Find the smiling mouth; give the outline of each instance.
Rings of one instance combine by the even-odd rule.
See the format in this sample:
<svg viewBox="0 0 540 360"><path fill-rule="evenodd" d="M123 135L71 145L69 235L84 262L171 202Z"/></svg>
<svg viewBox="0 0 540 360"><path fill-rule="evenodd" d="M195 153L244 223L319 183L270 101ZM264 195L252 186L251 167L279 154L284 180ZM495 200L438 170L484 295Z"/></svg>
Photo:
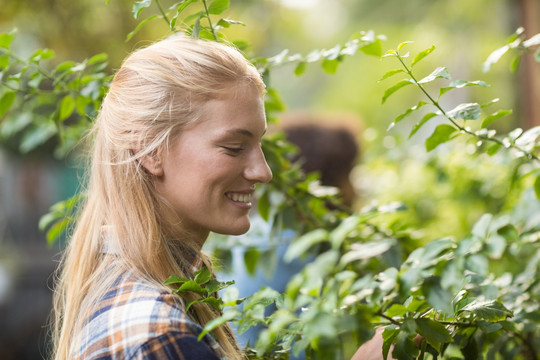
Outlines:
<svg viewBox="0 0 540 360"><path fill-rule="evenodd" d="M228 198L234 202L249 203L251 203L252 198L252 194L248 194L230 193L226 193L227 198Z"/></svg>

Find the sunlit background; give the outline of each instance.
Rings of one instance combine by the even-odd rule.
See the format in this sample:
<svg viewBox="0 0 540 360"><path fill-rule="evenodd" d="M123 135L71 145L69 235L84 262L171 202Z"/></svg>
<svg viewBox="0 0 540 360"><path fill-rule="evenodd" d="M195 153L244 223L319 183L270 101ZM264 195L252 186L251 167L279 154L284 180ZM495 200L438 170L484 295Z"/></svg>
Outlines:
<svg viewBox="0 0 540 360"><path fill-rule="evenodd" d="M514 108L514 114L495 125L500 132L517 127L529 128L540 121L539 74L524 61L515 74L509 70L511 58L505 58L487 73L482 72L482 64L492 51L505 44L507 38L521 25L529 35L540 32L540 6L537 0L371 0L231 0L231 8L226 17L244 22L245 26L232 27L226 34L230 40L245 39L252 45L248 50L250 56L274 56L286 48L292 53L306 54L315 49L329 48L344 43L355 33L371 30L387 39L383 44L385 51L406 40L415 41L407 48L414 53L434 45L437 50L417 67L427 75L438 66L446 66L454 79L482 80L493 85L488 88L465 88L444 99L443 105L451 107L462 102L486 103L499 97L496 109ZM329 117L335 122L353 123L362 153L351 178L359 196L354 207L359 209L373 202L403 201L410 209L394 220L418 228L418 237L426 240L446 235L463 236L481 213L501 211L518 201L519 189L510 189L504 158L488 162L481 157L473 157L474 144L454 142L440 148L434 153L426 153L423 144L433 127L427 126L408 141L408 130L418 118L412 117L390 130L386 130L396 116L417 103L421 94L411 86L381 105L382 93L392 83L376 81L388 70L397 67L396 59L381 59L360 53L343 61L335 75L328 75L316 64L311 64L304 75L295 78L293 66L284 66L274 72L271 82L281 93L289 112L301 111ZM50 280L59 248L47 248L45 237L38 229L39 218L53 204L76 192L80 166L74 160L58 160L52 155L53 143L47 143L31 153L19 154L15 141L5 139L6 130L0 125L0 359L40 359L45 352L47 315L50 309ZM47 47L56 51L58 61L83 59L102 52L109 53L111 71L119 67L121 60L132 50L168 33L166 27L156 20L127 42L124 37L138 24L131 14L132 1L124 0L53 0L2 0L0 7L0 32L18 29L13 48L24 57L38 48Z"/></svg>

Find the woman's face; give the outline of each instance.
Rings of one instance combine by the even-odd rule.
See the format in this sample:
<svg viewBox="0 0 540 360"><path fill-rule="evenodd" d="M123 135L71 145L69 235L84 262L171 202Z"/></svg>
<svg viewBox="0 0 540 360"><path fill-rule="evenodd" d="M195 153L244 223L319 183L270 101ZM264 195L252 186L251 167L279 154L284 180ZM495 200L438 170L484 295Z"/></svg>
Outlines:
<svg viewBox="0 0 540 360"><path fill-rule="evenodd" d="M271 180L272 176L261 148L261 139L266 130L266 123L263 101L252 85L242 85L231 89L224 95L206 104L201 119L181 132L172 142L170 148L161 156L162 173L157 179L157 190L172 206L181 220L184 229L205 239L209 231L225 234L238 235L246 232L250 225L248 214L252 206L252 196L256 183L265 183Z"/></svg>

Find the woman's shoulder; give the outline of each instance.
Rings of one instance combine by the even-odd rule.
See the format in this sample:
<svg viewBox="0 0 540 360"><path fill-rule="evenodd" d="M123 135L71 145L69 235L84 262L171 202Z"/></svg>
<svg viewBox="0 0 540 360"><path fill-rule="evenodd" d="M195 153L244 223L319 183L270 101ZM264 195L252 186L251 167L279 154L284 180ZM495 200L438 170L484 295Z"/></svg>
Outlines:
<svg viewBox="0 0 540 360"><path fill-rule="evenodd" d="M192 327L198 328L200 327L188 317L176 296L169 291L150 282L139 276L133 271L128 271L119 276L95 307L94 313L90 318L90 323L97 317L105 315L109 318L109 324L116 324L122 327L128 328L143 324L149 331L158 333L169 330L171 326L178 330L193 331ZM185 325L188 325L184 330Z"/></svg>
<svg viewBox="0 0 540 360"><path fill-rule="evenodd" d="M196 339L202 330L198 324L191 320L173 294L143 279L130 271L119 276L106 293L96 304L93 312L84 328L82 336L83 340L82 353L123 354L129 358L133 353L150 344L168 339L172 336L179 339L192 338ZM84 355L83 358L92 358Z"/></svg>

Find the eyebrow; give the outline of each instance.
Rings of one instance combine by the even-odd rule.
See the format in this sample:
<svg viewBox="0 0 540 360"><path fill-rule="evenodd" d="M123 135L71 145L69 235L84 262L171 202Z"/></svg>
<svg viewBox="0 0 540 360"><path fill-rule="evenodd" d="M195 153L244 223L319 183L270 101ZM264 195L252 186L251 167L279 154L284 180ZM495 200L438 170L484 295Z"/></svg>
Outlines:
<svg viewBox="0 0 540 360"><path fill-rule="evenodd" d="M254 136L254 134L250 131L246 129L241 128L237 128L235 129L230 129L225 132L228 134L232 134L230 135L238 134L253 138ZM266 127L263 133L263 134L263 136L266 132Z"/></svg>

